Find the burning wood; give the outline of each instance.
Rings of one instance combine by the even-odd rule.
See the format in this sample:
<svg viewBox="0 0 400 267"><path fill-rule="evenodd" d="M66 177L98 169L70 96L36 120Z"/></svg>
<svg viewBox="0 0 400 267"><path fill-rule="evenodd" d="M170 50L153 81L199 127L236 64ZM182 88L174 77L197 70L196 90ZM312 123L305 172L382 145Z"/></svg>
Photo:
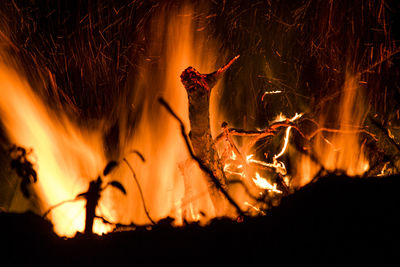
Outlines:
<svg viewBox="0 0 400 267"><path fill-rule="evenodd" d="M191 131L189 134L194 153L213 173L223 188L226 188L226 177L223 170L223 166L221 162L211 135L209 108L211 90L222 76L225 71L237 60L239 56L235 56L228 64L214 72L209 74L200 74L197 70L192 67L189 67L181 73L181 80L188 94L189 106L189 116ZM219 204L221 197L221 193L216 189L214 184L210 182L210 189L213 201L218 210L221 205Z"/></svg>

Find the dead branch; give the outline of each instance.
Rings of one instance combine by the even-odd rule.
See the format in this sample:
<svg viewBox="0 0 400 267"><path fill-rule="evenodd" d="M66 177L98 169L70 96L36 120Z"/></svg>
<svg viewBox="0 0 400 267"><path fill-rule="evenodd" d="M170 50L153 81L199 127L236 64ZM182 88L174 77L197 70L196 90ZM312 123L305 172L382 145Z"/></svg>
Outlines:
<svg viewBox="0 0 400 267"><path fill-rule="evenodd" d="M84 199L80 197L76 197L76 198L68 200L63 201L52 206L45 212L43 213L42 218L46 218L49 213L54 209L58 207L67 203L74 202L80 199Z"/></svg>
<svg viewBox="0 0 400 267"><path fill-rule="evenodd" d="M209 110L211 90L227 69L236 61L239 56L234 58L227 64L213 73L207 74L202 74L192 67L189 67L184 70L181 75L181 81L187 91L189 107L189 118L191 131L189 135L194 154L210 169L218 180L222 187L226 187L226 183L227 181L220 158L211 135L210 118ZM209 187L213 203L218 212L224 209L219 205L220 203L221 195L220 190L216 190L214 183L210 183Z"/></svg>
<svg viewBox="0 0 400 267"><path fill-rule="evenodd" d="M318 128L310 134L305 134L299 129L298 125L294 123L289 121L283 122L278 122L274 123L265 129L260 131L251 130L249 131L241 129L231 128L226 128L226 125L223 125L223 132L216 137L215 142L216 144L223 140L229 140L233 142L230 136L234 136L251 137L251 139L247 145L247 149L251 148L258 141L269 136L274 136L277 132L279 128L284 127L291 127L295 130L304 138L309 141L315 137L318 133L323 132L327 132L345 134L365 133L366 134L376 141L378 141L375 135L363 128L354 129L348 130L336 129L323 127L319 127L319 124L313 120L307 119L311 121L316 124Z"/></svg>
<svg viewBox="0 0 400 267"><path fill-rule="evenodd" d="M226 138L226 134L228 134L234 136L250 137L254 137L258 140L268 136L274 135L279 127L292 127L298 131L303 137L304 135L297 127L297 125L291 122L277 122L275 123L263 130L248 130L233 128L229 128L225 130L220 134L216 137L215 141L216 143L220 142L223 138Z"/></svg>
<svg viewBox="0 0 400 267"><path fill-rule="evenodd" d="M291 127L297 131L303 138L308 139L300 130L296 124L288 120L287 121L274 123L265 129L260 131L252 130L248 131L243 129L230 128L226 128L226 125L223 125L223 132L216 137L215 142L216 144L223 140L227 140L233 144L237 151L239 151L234 144L230 136L252 137L249 141L246 146L245 151L248 151L252 147L260 140L269 136L274 136L280 128L285 127Z"/></svg>
<svg viewBox="0 0 400 267"><path fill-rule="evenodd" d="M327 132L345 134L351 134L360 133L364 133L370 136L376 141L378 141L378 140L375 135L371 133L364 129L360 129L348 130L336 129L326 128L322 127L324 128L319 128L315 131L306 137L307 140L311 140L314 137L320 132Z"/></svg>
<svg viewBox="0 0 400 267"><path fill-rule="evenodd" d="M125 157L123 160L127 165L130 170L135 181L136 182L139 193L140 194L143 205L144 210L146 215L150 222L154 225L155 223L156 222L152 219L146 206L144 196L139 182L136 176L136 174L134 170L130 164ZM144 159L142 155L141 158L143 158ZM137 154L140 155L142 154Z"/></svg>

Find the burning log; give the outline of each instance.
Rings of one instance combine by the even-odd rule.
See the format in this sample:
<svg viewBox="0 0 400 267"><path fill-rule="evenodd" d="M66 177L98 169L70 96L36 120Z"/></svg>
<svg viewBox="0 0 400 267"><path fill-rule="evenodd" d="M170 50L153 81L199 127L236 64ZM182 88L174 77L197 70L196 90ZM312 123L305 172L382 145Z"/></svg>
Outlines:
<svg viewBox="0 0 400 267"><path fill-rule="evenodd" d="M214 72L209 74L202 74L192 67L189 67L183 71L180 77L188 95L189 107L189 116L191 131L189 135L192 145L194 153L203 163L207 167L211 170L223 188L226 188L226 177L223 170L223 166L221 162L211 135L209 107L211 90L215 85L217 81L221 78L223 73L237 60L239 56L235 56L228 64ZM210 189L213 202L217 210L220 209L220 204L218 203L221 198L221 194L214 184L215 183L210 183Z"/></svg>

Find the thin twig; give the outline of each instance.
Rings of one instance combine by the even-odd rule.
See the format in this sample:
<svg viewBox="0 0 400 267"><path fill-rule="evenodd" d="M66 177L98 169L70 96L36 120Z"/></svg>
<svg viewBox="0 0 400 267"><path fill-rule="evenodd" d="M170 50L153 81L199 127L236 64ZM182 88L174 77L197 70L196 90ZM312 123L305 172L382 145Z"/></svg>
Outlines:
<svg viewBox="0 0 400 267"><path fill-rule="evenodd" d="M62 205L70 202L74 202L80 199L82 197L76 197L78 198L63 201L49 208L42 216L42 218L46 218L47 216L53 209L58 207Z"/></svg>
<svg viewBox="0 0 400 267"><path fill-rule="evenodd" d="M226 129L220 134L216 138L216 144L228 136L234 136L253 137L250 141L247 146L248 148L252 147L255 143L261 139L271 136L275 135L277 130L281 127L291 127L297 131L302 137L309 141L315 137L319 132L328 132L344 134L364 133L370 136L376 141L378 141L375 135L364 129L344 130L340 129L326 128L325 127L319 128L312 133L308 135L304 134L298 127L297 125L291 122L278 122L273 124L264 130L258 131L249 131L241 129L230 128ZM317 123L313 121L315 123L318 125Z"/></svg>
<svg viewBox="0 0 400 267"><path fill-rule="evenodd" d="M146 162L146 161L144 157L140 152L136 150L133 150L129 152L135 154L143 161L141 162Z"/></svg>
<svg viewBox="0 0 400 267"><path fill-rule="evenodd" d="M360 133L364 133L370 136L376 141L378 141L378 140L375 135L371 133L364 129L346 130L339 129L323 128L319 128L311 134L307 136L307 139L310 140L318 133L321 132L327 132L345 134L351 134Z"/></svg>
<svg viewBox="0 0 400 267"><path fill-rule="evenodd" d="M152 219L146 206L144 196L140 185L138 180L136 176L136 174L134 170L130 164L125 157L123 160L127 165L130 170L137 185L142 201L144 210L147 217L150 221L152 224L156 224L154 220Z"/></svg>
<svg viewBox="0 0 400 267"><path fill-rule="evenodd" d="M202 170L207 173L211 180L219 191L223 194L230 204L235 208L239 215L244 216L244 213L238 205L232 198L229 194L229 193L225 191L222 185L219 180L218 180L210 169L195 155L187 134L186 135L186 130L184 125L182 121L176 114L169 105L164 99L160 97L158 100L162 106L164 106L169 113L179 122L181 130L181 134L183 137L185 141L186 146L191 156L197 163Z"/></svg>
<svg viewBox="0 0 400 267"><path fill-rule="evenodd" d="M226 133L229 133L229 135L236 136L250 137L254 137L258 140L271 135L274 135L278 128L283 127L291 127L295 129L303 136L305 135L297 128L297 125L291 122L278 122L271 125L267 128L263 130L258 131L256 130L252 130L248 131L243 129L229 128L224 131L216 137L216 142L220 141L225 137Z"/></svg>

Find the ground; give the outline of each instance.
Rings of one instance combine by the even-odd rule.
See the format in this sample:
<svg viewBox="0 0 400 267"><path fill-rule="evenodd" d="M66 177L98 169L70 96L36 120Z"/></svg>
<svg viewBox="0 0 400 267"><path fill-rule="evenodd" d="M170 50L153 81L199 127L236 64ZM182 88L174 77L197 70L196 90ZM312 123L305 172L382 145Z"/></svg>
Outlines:
<svg viewBox="0 0 400 267"><path fill-rule="evenodd" d="M305 187L286 198L266 216L255 218L245 218L242 224L226 219L213 220L206 228L193 224L177 228L171 226L167 220L156 225L150 230L143 227L132 231L116 232L101 236L90 237L79 235L70 239L59 238L52 231L51 224L31 213L20 214L0 213L2 262L8 262L4 266L26 263L30 265L77 266L117 266L122 265L141 266L145 265L184 266L202 265L207 266L250 266L254 265L297 266L324 266L329 265L344 266L398 266L399 236L400 218L396 216L399 211L400 197L398 190L400 183L400 176L358 179L332 175Z"/></svg>

